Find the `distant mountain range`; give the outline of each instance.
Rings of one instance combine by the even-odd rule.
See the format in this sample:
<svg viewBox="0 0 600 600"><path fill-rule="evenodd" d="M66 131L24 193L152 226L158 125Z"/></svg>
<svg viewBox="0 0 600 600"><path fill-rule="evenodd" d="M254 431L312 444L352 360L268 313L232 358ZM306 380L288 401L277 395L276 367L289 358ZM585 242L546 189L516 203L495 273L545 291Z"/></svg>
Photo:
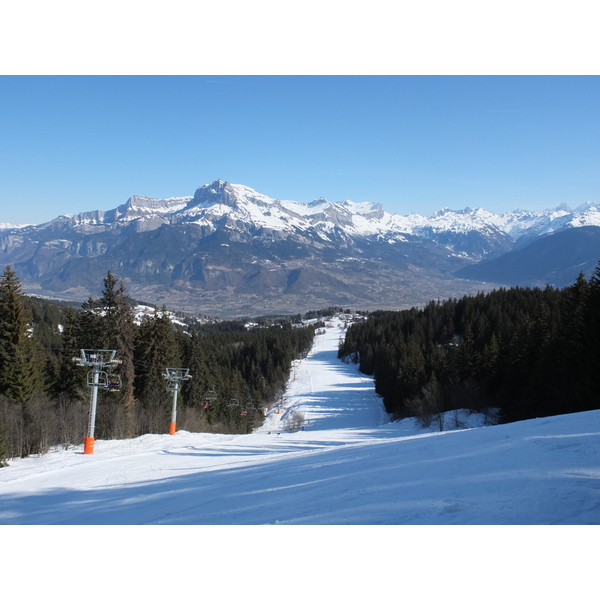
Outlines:
<svg viewBox="0 0 600 600"><path fill-rule="evenodd" d="M0 226L0 266L10 264L18 274L26 291L44 296L80 300L97 295L108 270L124 281L130 296L174 309L229 316L289 312L293 313L333 305L366 309L406 307L504 285L570 285L581 269L589 276L600 258L600 208L591 202L572 210L566 206L538 212L519 211L498 215L482 209L440 210L429 217L413 214L402 216L385 212L381 203L329 202L322 198L306 203L272 199L246 186L219 181L198 188L193 196L158 199L134 196L116 209L60 216L50 222L33 226Z"/></svg>
<svg viewBox="0 0 600 600"><path fill-rule="evenodd" d="M456 272L456 276L476 280L490 281L507 286L514 286L543 287L549 283L557 287L565 287L573 283L581 271L588 276L593 273L600 260L600 226L587 226L579 228L572 228L561 230L551 235L542 236L523 248L519 248L495 258L464 267Z"/></svg>

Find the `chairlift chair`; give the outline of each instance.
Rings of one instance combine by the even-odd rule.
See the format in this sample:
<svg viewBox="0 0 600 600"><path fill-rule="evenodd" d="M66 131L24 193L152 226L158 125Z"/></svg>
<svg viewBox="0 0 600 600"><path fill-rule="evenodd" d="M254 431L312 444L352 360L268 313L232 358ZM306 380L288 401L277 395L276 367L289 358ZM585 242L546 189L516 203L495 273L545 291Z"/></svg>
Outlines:
<svg viewBox="0 0 600 600"><path fill-rule="evenodd" d="M239 407L240 405L238 400L234 397L231 397L227 405L227 408L232 409L240 408Z"/></svg>
<svg viewBox="0 0 600 600"><path fill-rule="evenodd" d="M211 390L205 394L204 399L204 407L205 409L209 408L210 404L218 399L218 398L214 390Z"/></svg>
<svg viewBox="0 0 600 600"><path fill-rule="evenodd" d="M112 392L117 392L121 390L122 386L122 381L120 375L111 374L108 378L106 389Z"/></svg>

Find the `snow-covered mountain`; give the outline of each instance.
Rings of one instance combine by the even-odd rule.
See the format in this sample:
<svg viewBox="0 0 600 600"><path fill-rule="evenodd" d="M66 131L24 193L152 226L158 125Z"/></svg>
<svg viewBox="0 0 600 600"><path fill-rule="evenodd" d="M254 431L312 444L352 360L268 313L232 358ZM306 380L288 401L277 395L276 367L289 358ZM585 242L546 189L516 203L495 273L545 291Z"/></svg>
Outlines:
<svg viewBox="0 0 600 600"><path fill-rule="evenodd" d="M84 234L89 234L125 228L140 232L156 230L164 225L191 224L205 229L205 234L221 229L237 230L241 233L272 232L281 237L306 234L312 234L326 243L339 243L342 238L376 236L395 241L406 241L402 234L409 234L439 243L452 250L473 258L479 258L498 250L508 250L514 242L527 240L570 227L600 226L600 209L597 204L588 202L573 210L564 204L554 209L534 212L521 210L498 215L482 208L458 210L444 208L427 217L415 213L404 216L385 212L381 202L356 203L349 200L334 204L321 197L309 203L273 199L246 186L219 180L198 189L193 196L156 199L134 195L124 204L110 211L95 211L63 216L38 226L17 226L29 234L38 231L73 231ZM1 229L16 228L5 223Z"/></svg>
<svg viewBox="0 0 600 600"><path fill-rule="evenodd" d="M20 229L33 226L33 224L16 224L4 223L0 223L0 231L7 230Z"/></svg>
<svg viewBox="0 0 600 600"><path fill-rule="evenodd" d="M384 307L399 307L427 301L433 297L469 293L477 284L455 279L453 272L482 259L499 256L549 233L589 225L600 226L600 209L592 202L572 210L564 205L552 210L533 212L519 211L498 215L480 208L456 211L445 208L428 217L416 214L403 216L386 212L381 202L329 202L321 197L309 203L273 199L248 187L219 180L197 189L193 196L158 199L135 196L113 210L64 215L40 225L0 231L0 264L12 264L27 288L80 297L93 293L108 269L126 281L131 291L149 302L171 302L176 308L209 310L217 304L251 312L288 308L292 311L308 308L306 302Z"/></svg>
<svg viewBox="0 0 600 600"><path fill-rule="evenodd" d="M155 230L165 224L191 223L214 230L224 226L244 230L256 230L263 229L281 232L295 233L315 228L325 240L331 240L331 232L336 228L354 236L411 234L430 239L449 234L464 235L470 232L479 232L484 238L501 238L508 235L514 240L553 232L564 228L591 225L600 226L600 209L597 204L588 202L573 210L564 204L554 209L534 212L521 210L499 215L481 208L458 210L444 208L427 217L415 213L404 216L385 212L381 202L356 203L349 200L334 204L321 197L309 203L273 199L246 186L219 180L199 188L193 196L156 199L134 195L124 204L110 211L97 211L61 216L54 220L38 226L18 226L2 225L3 230L13 227L44 230L73 229L82 233L92 233L133 226L139 231Z"/></svg>

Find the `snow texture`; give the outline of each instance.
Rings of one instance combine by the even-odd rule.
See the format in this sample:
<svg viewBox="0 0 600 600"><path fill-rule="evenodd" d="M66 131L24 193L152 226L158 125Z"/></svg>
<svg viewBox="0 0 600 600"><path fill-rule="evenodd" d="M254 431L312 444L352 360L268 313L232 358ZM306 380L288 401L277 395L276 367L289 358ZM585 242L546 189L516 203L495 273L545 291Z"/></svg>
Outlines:
<svg viewBox="0 0 600 600"><path fill-rule="evenodd" d="M0 469L0 524L5 525L135 525L311 525L590 524L600 524L600 410L487 427L481 415L447 413L445 430L419 428L413 419L391 422L373 388L373 380L359 373L355 365L337 360L337 347L343 332L341 321L332 321L323 335L318 335L307 359L295 361L282 404L270 407L263 426L250 435L221 435L180 431L175 435L149 435L127 440L96 440L94 455L83 455L82 446L11 461L9 467ZM294 415L304 416L304 429L293 431ZM449 429L459 421L463 428Z"/></svg>

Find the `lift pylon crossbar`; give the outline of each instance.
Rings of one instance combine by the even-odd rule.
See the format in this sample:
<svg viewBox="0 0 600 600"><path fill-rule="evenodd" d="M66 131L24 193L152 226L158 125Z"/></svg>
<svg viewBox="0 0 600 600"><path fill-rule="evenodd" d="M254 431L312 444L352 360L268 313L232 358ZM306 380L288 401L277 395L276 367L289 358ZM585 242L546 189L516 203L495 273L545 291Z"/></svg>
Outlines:
<svg viewBox="0 0 600 600"><path fill-rule="evenodd" d="M186 380L191 378L191 375L189 375L189 369L183 368L166 368L163 376L168 380Z"/></svg>
<svg viewBox="0 0 600 600"><path fill-rule="evenodd" d="M81 355L72 359L80 366L92 366L90 367L98 366L102 368L119 365L123 362L119 359L115 359L116 350L96 349L81 349Z"/></svg>

